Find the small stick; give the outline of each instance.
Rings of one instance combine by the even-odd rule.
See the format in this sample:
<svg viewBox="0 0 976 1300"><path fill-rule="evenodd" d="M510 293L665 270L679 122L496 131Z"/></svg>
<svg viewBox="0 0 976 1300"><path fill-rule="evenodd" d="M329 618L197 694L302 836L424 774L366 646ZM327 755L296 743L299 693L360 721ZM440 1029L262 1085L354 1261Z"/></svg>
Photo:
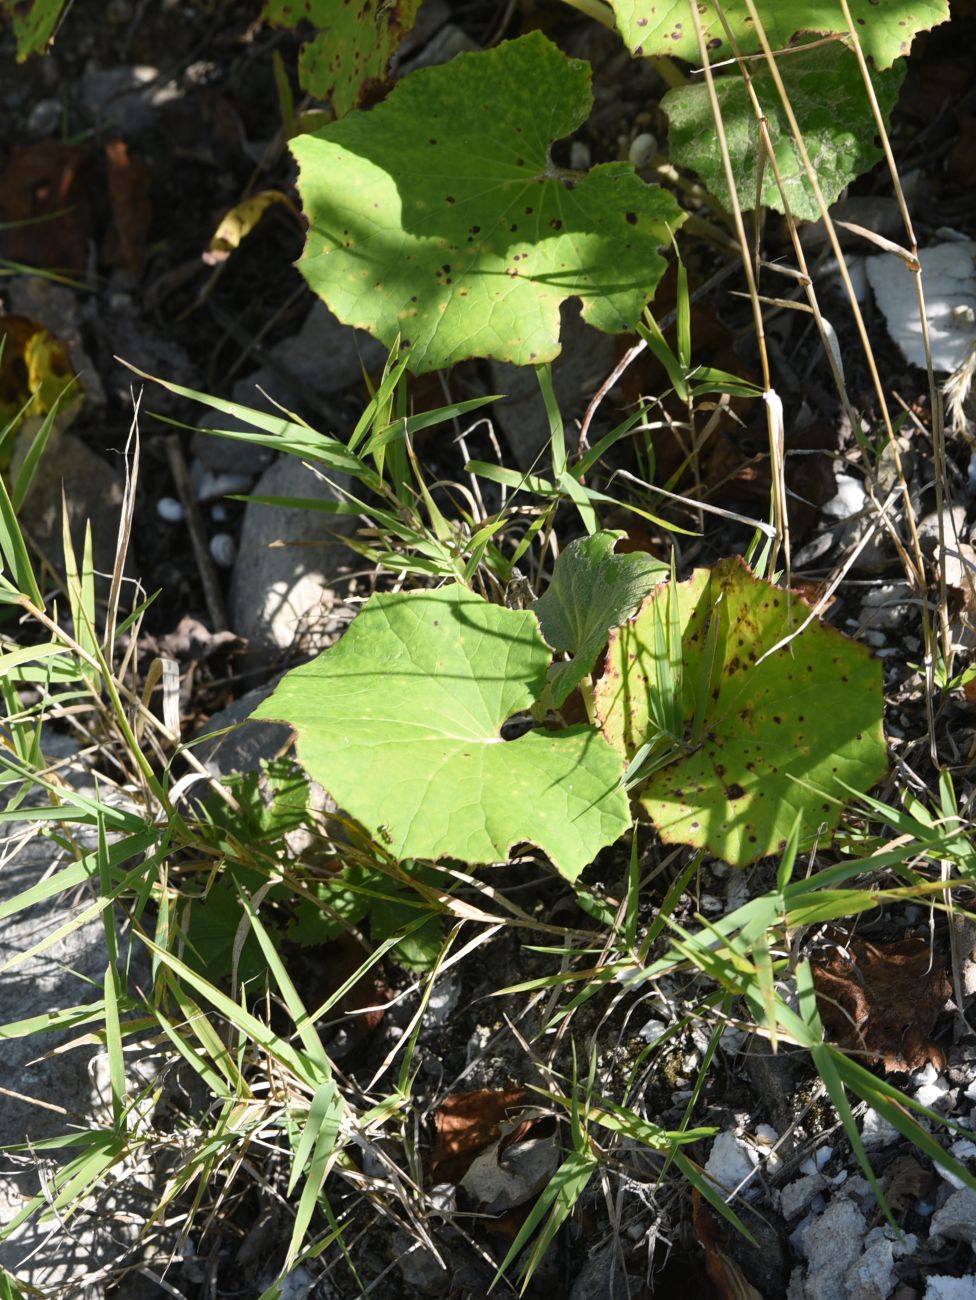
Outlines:
<svg viewBox="0 0 976 1300"><path fill-rule="evenodd" d="M189 474L178 435L168 435L165 440L167 456L175 487L183 508L202 584L207 610L215 632L228 630L228 619L215 567L209 549L197 507Z"/></svg>

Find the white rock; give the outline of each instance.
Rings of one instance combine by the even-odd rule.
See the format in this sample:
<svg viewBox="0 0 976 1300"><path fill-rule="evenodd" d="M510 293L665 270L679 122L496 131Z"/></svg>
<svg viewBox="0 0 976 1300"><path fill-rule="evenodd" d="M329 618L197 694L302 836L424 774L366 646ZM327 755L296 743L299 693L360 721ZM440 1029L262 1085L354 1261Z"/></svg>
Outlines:
<svg viewBox="0 0 976 1300"><path fill-rule="evenodd" d="M866 493L861 481L848 475L838 474L835 479L838 492L822 508L822 513L830 517L843 520L858 514L865 507Z"/></svg>
<svg viewBox="0 0 976 1300"><path fill-rule="evenodd" d="M967 1187L954 1192L940 1209L933 1216L930 1228L930 1235L965 1242L976 1249L976 1193Z"/></svg>
<svg viewBox="0 0 976 1300"><path fill-rule="evenodd" d="M976 1276L971 1275L962 1277L939 1275L928 1276L923 1300L976 1300Z"/></svg>
<svg viewBox="0 0 976 1300"><path fill-rule="evenodd" d="M925 1106L934 1107L940 1102L950 1090L950 1082L938 1075L934 1081L924 1083L916 1089L914 1094L916 1101Z"/></svg>
<svg viewBox="0 0 976 1300"><path fill-rule="evenodd" d="M807 1175L783 1187L780 1194L780 1208L784 1218L792 1219L804 1211L816 1195L827 1187L827 1181L819 1172Z"/></svg>
<svg viewBox="0 0 976 1300"><path fill-rule="evenodd" d="M726 1193L730 1193L749 1176L758 1164L758 1155L750 1145L739 1138L732 1132L722 1132L715 1139L705 1167L705 1173Z"/></svg>
<svg viewBox="0 0 976 1300"><path fill-rule="evenodd" d="M933 365L936 371L952 371L962 364L976 338L976 241L953 241L932 246L919 252ZM914 274L900 258L891 254L867 258L868 277L891 336L911 364L924 369L926 361Z"/></svg>
<svg viewBox="0 0 976 1300"><path fill-rule="evenodd" d="M846 1274L861 1256L862 1242L866 1227L865 1217L851 1200L832 1200L823 1213L790 1240L798 1239L798 1247L808 1260L808 1269L805 1281L805 1300L851 1300L846 1287Z"/></svg>
<svg viewBox="0 0 976 1300"><path fill-rule="evenodd" d="M648 1043L654 1042L666 1032L666 1026L662 1021L655 1019L649 1019L638 1031L638 1036Z"/></svg>

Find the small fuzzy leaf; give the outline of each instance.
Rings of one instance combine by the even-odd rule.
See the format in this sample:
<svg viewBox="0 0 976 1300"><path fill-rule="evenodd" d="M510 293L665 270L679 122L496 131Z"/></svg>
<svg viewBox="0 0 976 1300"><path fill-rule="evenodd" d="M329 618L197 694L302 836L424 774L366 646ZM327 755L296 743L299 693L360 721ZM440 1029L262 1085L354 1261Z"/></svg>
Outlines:
<svg viewBox="0 0 976 1300"><path fill-rule="evenodd" d="M294 29L307 22L318 29L314 37L303 45L299 60L299 76L302 87L314 97L324 100L330 99L337 118L361 105L371 91L385 89L390 62L399 45L413 27L421 0L359 0L354 4L347 0L268 0L264 12L265 20L278 27Z"/></svg>
<svg viewBox="0 0 976 1300"><path fill-rule="evenodd" d="M298 756L310 775L399 859L452 857L474 864L502 861L521 841L538 845L567 878L574 879L602 847L615 841L631 822L626 797L620 786L622 759L591 726L578 726L559 731L532 730L507 743L500 734L503 722L534 704L543 688L551 656L532 613L498 607L457 585L432 591L372 596L339 642L312 661L291 671L253 716L288 721L297 731Z"/></svg>
<svg viewBox="0 0 976 1300"><path fill-rule="evenodd" d="M949 0L848 0L860 47L879 69L889 68L895 59L908 54L915 35L950 19ZM633 53L650 57L669 56L700 64L700 51L695 24L686 0L608 0L616 15L618 29ZM788 48L799 34L848 35L843 13L837 0L779 0L756 6L772 49ZM762 48L745 0L723 0L721 8L742 53L752 53ZM703 0L697 6L710 60L715 63L733 56L714 0Z"/></svg>
<svg viewBox="0 0 976 1300"><path fill-rule="evenodd" d="M571 542L558 557L548 589L532 606L546 641L556 650L572 654L572 660L552 665L549 680L552 703L557 709L593 668L600 650L606 645L610 631L631 616L656 583L667 575L667 567L644 552L616 555L612 551L622 532L604 531Z"/></svg>
<svg viewBox="0 0 976 1300"><path fill-rule="evenodd" d="M856 57L839 44L832 44L782 56L777 64L827 204L833 203L847 185L882 158L881 150L876 146L870 106ZM707 86L697 81L668 92L661 101L670 123L669 136L672 160L698 172L714 195L727 206L730 198L720 151L716 148L712 112ZM762 157L757 120L743 80L735 69L715 80L740 206L747 210L755 208L758 167ZM815 220L822 215L797 149L775 83L765 64L759 63L753 69L752 84L767 119L770 136L791 211L796 218ZM904 76L904 63L882 74L870 74L884 119L888 120ZM768 159L763 170L762 203L782 212L785 206Z"/></svg>
<svg viewBox="0 0 976 1300"><path fill-rule="evenodd" d="M606 163L583 175L562 171L550 161L550 144L577 129L592 106L589 66L567 58L538 31L487 51L460 55L447 64L410 74L383 103L290 143L300 168L299 187L310 230L300 268L311 286L343 322L369 330L391 348L399 338L416 372L437 369L476 355L527 365L553 359L559 352L559 306L566 298L581 298L583 319L607 333L633 328L667 265L658 250L685 218L675 200L663 189L643 183L628 163Z"/></svg>
<svg viewBox="0 0 976 1300"><path fill-rule="evenodd" d="M864 647L817 620L765 660L763 654L804 621L810 608L801 597L755 578L739 558L699 570L674 589L681 636L680 684L684 722L673 759L653 773L639 792L640 803L665 840L703 847L733 865L745 866L763 856L782 851L798 814L804 842L809 843L819 826L836 827L840 808L829 798L867 790L882 777L888 765L882 729L882 666ZM653 692L662 676L661 616L654 603L667 599L667 585L651 596L635 619L612 636L605 674L596 688L596 709L608 741L631 758L652 735Z"/></svg>

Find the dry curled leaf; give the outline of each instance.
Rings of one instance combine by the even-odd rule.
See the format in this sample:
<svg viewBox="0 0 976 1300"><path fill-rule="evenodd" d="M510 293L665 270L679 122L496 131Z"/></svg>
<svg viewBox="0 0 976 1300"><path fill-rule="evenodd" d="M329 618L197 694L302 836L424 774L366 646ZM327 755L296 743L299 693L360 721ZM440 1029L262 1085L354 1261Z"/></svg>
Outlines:
<svg viewBox="0 0 976 1300"><path fill-rule="evenodd" d="M446 1182L459 1183L478 1154L500 1138L502 1124L512 1119L526 1105L526 1094L520 1087L504 1090L485 1089L450 1095L442 1102L435 1114L436 1140L432 1156L432 1173L435 1183Z"/></svg>
<svg viewBox="0 0 976 1300"><path fill-rule="evenodd" d="M942 955L933 951L925 937L913 937L880 944L857 938L836 947L828 958L812 965L818 1008L826 1029L838 1045L872 1063L883 1062L886 1072L917 1070L929 1060L939 1068L945 1067L944 1053L930 1038L938 1017L952 993Z"/></svg>
<svg viewBox="0 0 976 1300"><path fill-rule="evenodd" d="M889 1165L882 1180L882 1187L887 1203L895 1215L903 1215L910 1209L929 1191L936 1177L932 1170L926 1170L912 1155L905 1155L897 1158Z"/></svg>

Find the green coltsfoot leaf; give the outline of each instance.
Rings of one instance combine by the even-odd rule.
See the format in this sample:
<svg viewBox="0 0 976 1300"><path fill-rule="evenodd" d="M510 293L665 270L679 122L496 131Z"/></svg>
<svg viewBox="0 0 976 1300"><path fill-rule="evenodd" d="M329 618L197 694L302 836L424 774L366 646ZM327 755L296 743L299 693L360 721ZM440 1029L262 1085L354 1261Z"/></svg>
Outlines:
<svg viewBox="0 0 976 1300"><path fill-rule="evenodd" d="M302 87L318 99L331 100L336 117L340 117L362 104L372 88L384 89L391 59L401 42L413 27L420 0L339 0L267 0L263 16L272 25L294 30L307 22L319 30L303 45L299 60L299 76Z"/></svg>
<svg viewBox="0 0 976 1300"><path fill-rule="evenodd" d="M410 348L412 370L428 372L477 355L526 365L551 360L559 353L559 306L566 298L581 298L583 319L607 333L633 328L666 267L659 250L685 217L669 192L641 181L629 163L605 163L584 174L565 172L551 161L550 146L583 123L592 104L589 65L566 57L538 31L484 52L461 54L447 64L412 73L369 113L357 113L290 143L300 168L299 188L310 229L300 268L312 288L344 323L369 330L390 347Z"/></svg>
<svg viewBox="0 0 976 1300"><path fill-rule="evenodd" d="M614 555L614 545L625 534L618 531L601 531L570 543L557 558L549 588L531 607L538 617L543 636L554 650L572 654L571 660L554 664L548 673L552 705L557 708L593 669L599 652L606 644L610 631L632 615L656 583L667 575L668 567L644 552Z"/></svg>
<svg viewBox="0 0 976 1300"><path fill-rule="evenodd" d="M895 59L908 54L915 35L950 19L949 0L848 0L860 47L879 69L889 68ZM700 51L695 23L687 0L608 0L616 15L618 29L633 53L650 57L669 56L700 64ZM761 0L755 5L772 50L787 48L800 34L849 35L838 0ZM762 47L746 0L723 0L721 8L741 53L752 53ZM697 7L710 61L717 62L732 57L733 51L713 0L700 0Z"/></svg>
<svg viewBox="0 0 976 1300"><path fill-rule="evenodd" d="M620 785L622 758L592 726L578 726L559 731L534 729L508 742L501 735L502 723L536 702L544 687L551 656L533 613L497 607L459 585L436 590L372 597L338 643L312 661L291 671L253 716L288 721L297 731L298 756L308 773L399 859L452 857L473 864L503 861L515 845L526 841L541 848L564 876L573 880L601 849L619 838L630 824L628 801Z"/></svg>
<svg viewBox="0 0 976 1300"><path fill-rule="evenodd" d="M630 759L649 738L654 710L651 695L664 675L667 650L660 633L675 611L662 616L654 603L676 599L681 638L680 675L685 730L674 738L674 758L654 772L639 792L639 802L665 841L701 846L736 867L782 850L799 813L804 841L809 842L820 826L833 830L839 818L839 801L869 789L886 771L887 759L882 727L882 669L869 650L816 619L782 648L762 656L804 622L810 608L802 597L758 580L738 558L695 572L689 581L652 593L636 618L612 635L605 674L596 688L596 710L607 740Z"/></svg>
<svg viewBox="0 0 976 1300"><path fill-rule="evenodd" d="M837 43L784 54L776 62L827 205L834 203L846 186L883 157L875 142L870 103L855 55ZM763 165L761 203L783 213L784 203L773 169L763 155L755 112L742 77L734 70L714 80L741 207L747 210L756 207L758 168ZM697 81L668 92L661 101L668 118L671 159L697 172L714 195L728 207L730 199L722 158L717 145L707 86ZM763 62L752 68L752 84L767 121L771 142L791 212L797 218L814 221L822 215L771 73ZM870 73L883 118L888 121L905 73L904 63L882 74Z"/></svg>

